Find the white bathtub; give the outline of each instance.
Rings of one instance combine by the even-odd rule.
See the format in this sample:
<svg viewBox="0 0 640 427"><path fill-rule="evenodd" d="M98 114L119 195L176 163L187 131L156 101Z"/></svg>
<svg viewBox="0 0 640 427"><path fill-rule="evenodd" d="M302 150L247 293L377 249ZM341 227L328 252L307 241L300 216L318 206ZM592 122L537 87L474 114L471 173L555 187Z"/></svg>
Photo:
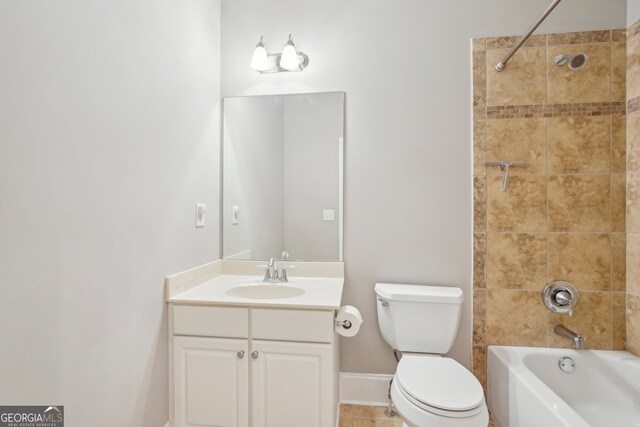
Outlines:
<svg viewBox="0 0 640 427"><path fill-rule="evenodd" d="M640 358L623 351L578 350L562 349L490 346L488 350L488 406L498 427L553 427L557 426L578 427L640 427ZM559 368L559 359L567 356L575 360L575 370L569 374Z"/></svg>

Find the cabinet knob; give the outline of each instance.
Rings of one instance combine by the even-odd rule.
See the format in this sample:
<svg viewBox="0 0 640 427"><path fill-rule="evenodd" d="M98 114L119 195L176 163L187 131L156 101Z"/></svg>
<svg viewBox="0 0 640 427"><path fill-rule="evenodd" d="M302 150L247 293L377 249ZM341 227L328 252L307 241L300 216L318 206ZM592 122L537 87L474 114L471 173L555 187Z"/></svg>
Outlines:
<svg viewBox="0 0 640 427"><path fill-rule="evenodd" d="M245 352L244 351L240 351L237 353L237 357L241 359L244 357Z"/></svg>
<svg viewBox="0 0 640 427"><path fill-rule="evenodd" d="M251 353L251 357L254 359L257 359L259 354L258 351L255 351Z"/></svg>

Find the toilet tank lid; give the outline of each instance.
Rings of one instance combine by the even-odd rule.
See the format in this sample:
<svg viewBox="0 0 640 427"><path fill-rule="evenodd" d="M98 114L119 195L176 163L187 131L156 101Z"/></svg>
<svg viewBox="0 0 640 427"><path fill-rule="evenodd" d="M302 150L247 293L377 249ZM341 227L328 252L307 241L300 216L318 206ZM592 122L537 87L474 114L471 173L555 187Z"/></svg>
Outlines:
<svg viewBox="0 0 640 427"><path fill-rule="evenodd" d="M403 301L426 302L448 304L462 304L464 297L462 290L457 287L417 285L382 283L376 283L375 287L375 291L378 296L391 301Z"/></svg>

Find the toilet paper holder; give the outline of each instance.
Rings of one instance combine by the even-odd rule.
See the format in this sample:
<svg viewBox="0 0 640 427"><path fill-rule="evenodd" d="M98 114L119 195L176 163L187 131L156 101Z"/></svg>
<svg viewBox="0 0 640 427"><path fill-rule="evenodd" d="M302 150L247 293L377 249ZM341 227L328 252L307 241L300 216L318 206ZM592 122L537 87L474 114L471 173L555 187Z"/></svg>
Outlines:
<svg viewBox="0 0 640 427"><path fill-rule="evenodd" d="M349 329L353 326L352 325L351 321L347 320L342 321L336 320L335 321L335 326L338 327L342 327L345 329Z"/></svg>

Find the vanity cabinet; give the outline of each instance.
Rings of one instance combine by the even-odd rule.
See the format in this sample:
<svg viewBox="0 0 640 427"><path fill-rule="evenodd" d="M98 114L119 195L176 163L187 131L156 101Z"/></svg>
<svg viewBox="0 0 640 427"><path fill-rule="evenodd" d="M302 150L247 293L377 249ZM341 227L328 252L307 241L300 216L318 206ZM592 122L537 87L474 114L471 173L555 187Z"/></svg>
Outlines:
<svg viewBox="0 0 640 427"><path fill-rule="evenodd" d="M253 340L250 347L257 357L252 362L251 382L252 396L252 427L298 426L313 427L331 426L335 421L332 411L332 399L331 385L332 381L331 344L326 344L284 342Z"/></svg>
<svg viewBox="0 0 640 427"><path fill-rule="evenodd" d="M335 427L337 410L338 342L333 325L334 312L327 310L301 310L242 307L170 305L170 338L172 342L172 427L208 426L213 427Z"/></svg>
<svg viewBox="0 0 640 427"><path fill-rule="evenodd" d="M249 426L249 385L248 340L175 336L173 345L174 357L174 396L175 426L191 427L204 426Z"/></svg>

